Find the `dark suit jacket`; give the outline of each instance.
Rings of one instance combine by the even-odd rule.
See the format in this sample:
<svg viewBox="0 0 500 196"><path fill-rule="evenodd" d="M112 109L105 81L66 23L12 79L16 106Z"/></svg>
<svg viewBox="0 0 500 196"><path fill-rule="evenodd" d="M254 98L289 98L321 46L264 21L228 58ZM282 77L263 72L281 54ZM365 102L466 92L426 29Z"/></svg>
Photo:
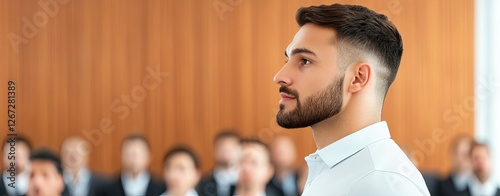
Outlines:
<svg viewBox="0 0 500 196"><path fill-rule="evenodd" d="M102 188L111 184L111 180L105 177L92 172L91 175L90 180L90 184L88 194L89 196L93 196L98 194L98 191L102 189Z"/></svg>
<svg viewBox="0 0 500 196"><path fill-rule="evenodd" d="M440 181L437 186L437 191L436 191L438 196L466 196L470 195L467 189L462 191L460 191L456 190L453 180L450 175L449 177L444 180Z"/></svg>
<svg viewBox="0 0 500 196"><path fill-rule="evenodd" d="M218 194L217 189L217 183L214 177L212 172L211 174L202 179L198 184L196 188L196 190L199 194L201 196L218 196L221 194Z"/></svg>
<svg viewBox="0 0 500 196"><path fill-rule="evenodd" d="M100 187L97 194L95 195L102 196L125 196L125 192L123 186L123 184L121 180L121 176L119 176L115 181L105 186ZM165 183L162 182L151 177L146 191L146 196L158 196L166 191Z"/></svg>
<svg viewBox="0 0 500 196"><path fill-rule="evenodd" d="M281 189L280 189L271 183L268 183L266 187L266 188L265 192L266 196L284 196L284 194ZM233 196L235 195L236 187L236 185L232 185L230 189L230 195Z"/></svg>
<svg viewBox="0 0 500 196"><path fill-rule="evenodd" d="M500 189L498 188L497 187L496 193L493 195L491 196L500 196ZM470 190L468 186L466 190L467 191L465 191L467 195L467 196L471 196Z"/></svg>
<svg viewBox="0 0 500 196"><path fill-rule="evenodd" d="M273 177L269 183L270 183L270 185L278 189L284 194L284 191L283 191L281 182L278 180L276 176L273 176ZM297 196L300 195L297 183L298 181L298 172L294 172L293 176L295 179L296 184L295 185ZM285 195L288 196L293 196L291 195Z"/></svg>

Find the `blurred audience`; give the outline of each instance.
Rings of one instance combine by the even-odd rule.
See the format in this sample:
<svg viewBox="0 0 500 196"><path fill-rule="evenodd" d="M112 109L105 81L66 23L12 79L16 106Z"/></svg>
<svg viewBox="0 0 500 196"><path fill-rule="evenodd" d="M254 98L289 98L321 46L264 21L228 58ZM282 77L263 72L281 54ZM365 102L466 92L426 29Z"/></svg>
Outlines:
<svg viewBox="0 0 500 196"><path fill-rule="evenodd" d="M63 171L60 159L57 155L49 150L45 149L34 150L30 157L31 165L31 172L28 192L27 195L30 196L58 196L62 195L65 188L63 177Z"/></svg>
<svg viewBox="0 0 500 196"><path fill-rule="evenodd" d="M169 151L166 155L163 162L164 166L164 179L168 187L166 193L163 193L162 196L199 196L195 188L196 185L200 179L201 175L200 165L199 160L193 151L192 151L187 148L181 148L175 148Z"/></svg>
<svg viewBox="0 0 500 196"><path fill-rule="evenodd" d="M275 168L275 172L273 177L271 181L275 186L281 189L286 196L295 196L299 195L298 184L298 173L295 168L296 158L296 151L294 143L292 139L288 137L282 136L278 136L271 142L270 146L272 161Z"/></svg>
<svg viewBox="0 0 500 196"><path fill-rule="evenodd" d="M274 168L271 159L271 153L267 146L258 140L246 140L242 142L242 157L240 165L241 169L239 179L237 185L231 187L231 195L240 195L245 196L249 195L256 196L261 196L265 195L270 196L280 196L284 194L281 190L269 183L274 173Z"/></svg>
<svg viewBox="0 0 500 196"><path fill-rule="evenodd" d="M236 184L239 176L239 165L241 157L241 139L239 135L234 131L224 131L216 136L214 142L214 153L215 165L211 174L210 174L201 181L197 188L200 195L205 196L226 196L230 195L230 189L231 185Z"/></svg>
<svg viewBox="0 0 500 196"><path fill-rule="evenodd" d="M3 144L3 169L2 178L0 178L1 183L0 190L0 195L4 196L7 195L9 196L14 195L24 195L27 193L30 175L30 158L31 144L28 139L22 136L18 135L17 137L7 137ZM12 178L12 174L15 174L15 178ZM12 152L11 151L11 147L13 147ZM14 186L14 181L15 183L15 189ZM11 163L16 165L11 165Z"/></svg>
<svg viewBox="0 0 500 196"><path fill-rule="evenodd" d="M307 181L308 173L308 167L306 163L303 163L299 168L298 173L297 186L299 195L302 195L303 192Z"/></svg>
<svg viewBox="0 0 500 196"><path fill-rule="evenodd" d="M154 179L148 170L151 161L150 152L150 145L148 140L143 135L131 135L124 139L122 143L121 149L122 169L121 173L117 179L109 185L104 187L100 192L100 195L115 196L139 196L137 195L157 196L165 192L165 184Z"/></svg>
<svg viewBox="0 0 500 196"><path fill-rule="evenodd" d="M490 177L492 172L492 161L490 156L490 152L487 146L483 144L474 143L471 148L470 153L473 175L470 179L469 183L469 187L468 191L470 196L500 196L500 190L496 182Z"/></svg>
<svg viewBox="0 0 500 196"><path fill-rule="evenodd" d="M89 143L85 140L79 137L70 137L65 139L61 147L61 159L64 171L64 180L68 188L70 195L81 196L87 195L92 196L97 194L97 190L110 183L110 181L102 176L90 171L88 167L88 161L91 151L91 147Z"/></svg>
<svg viewBox="0 0 500 196"><path fill-rule="evenodd" d="M461 135L454 139L452 143L450 148L452 167L451 172L449 176L439 183L438 188L438 195L447 196L453 196L468 195L466 189L467 191L468 182L471 175L471 168L470 154L471 146L473 142L473 138L467 135Z"/></svg>
<svg viewBox="0 0 500 196"><path fill-rule="evenodd" d="M28 191L28 185L31 171L30 166L30 159L31 145L30 141L26 138L22 136L18 135L17 137L7 137L3 144L3 169L2 178L0 178L1 183L0 190L0 195L25 195ZM11 152L11 147L13 147L14 152ZM15 178L11 178L13 174L15 174ZM10 164L15 164L14 166ZM12 139L15 138L15 141Z"/></svg>

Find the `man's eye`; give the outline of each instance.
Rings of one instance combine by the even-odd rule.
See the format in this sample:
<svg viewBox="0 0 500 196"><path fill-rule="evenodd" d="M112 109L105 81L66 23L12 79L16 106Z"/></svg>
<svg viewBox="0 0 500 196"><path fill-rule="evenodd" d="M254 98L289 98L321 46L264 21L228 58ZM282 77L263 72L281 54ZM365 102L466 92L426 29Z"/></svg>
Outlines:
<svg viewBox="0 0 500 196"><path fill-rule="evenodd" d="M307 65L311 63L312 62L307 59L304 58L302 59L301 60L302 65Z"/></svg>

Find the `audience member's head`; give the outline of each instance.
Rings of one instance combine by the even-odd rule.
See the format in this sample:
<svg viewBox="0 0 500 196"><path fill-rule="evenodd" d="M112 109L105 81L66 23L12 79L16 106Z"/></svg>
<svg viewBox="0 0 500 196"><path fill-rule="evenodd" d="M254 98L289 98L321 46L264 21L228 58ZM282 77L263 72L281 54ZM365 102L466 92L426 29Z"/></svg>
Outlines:
<svg viewBox="0 0 500 196"><path fill-rule="evenodd" d="M4 167L9 167L11 162L15 162L16 166L16 172L24 172L28 167L29 169L30 161L30 154L32 147L30 141L25 137L21 135L17 135L16 137L7 137L4 142L3 149L3 163ZM13 156L9 156L9 153L14 153L15 151L15 159L14 161Z"/></svg>
<svg viewBox="0 0 500 196"><path fill-rule="evenodd" d="M87 167L90 154L91 150L91 145L85 140L79 137L75 136L76 137L70 137L64 140L61 146L61 152L60 150L62 164L65 170L70 170L77 173L81 169Z"/></svg>
<svg viewBox="0 0 500 196"><path fill-rule="evenodd" d="M150 162L150 146L149 142L145 136L141 135L130 135L123 140L122 145L122 168L124 172L128 172L132 174L132 175L136 175L148 169Z"/></svg>
<svg viewBox="0 0 500 196"><path fill-rule="evenodd" d="M292 139L288 137L283 136L279 136L275 138L274 138L270 146L270 148L272 156L272 161L277 170L287 170L294 169L296 161L296 151L294 143Z"/></svg>
<svg viewBox="0 0 500 196"><path fill-rule="evenodd" d="M61 195L64 189L64 183L62 174L63 170L59 157L48 149L40 149L33 152L30 157L31 165L31 173L29 186L28 195L33 196L52 196Z"/></svg>
<svg viewBox="0 0 500 196"><path fill-rule="evenodd" d="M481 183L485 183L489 179L491 172L491 168L492 162L489 150L486 144L474 143L473 144L470 150L470 154L472 165L472 167L473 173L476 177Z"/></svg>
<svg viewBox="0 0 500 196"><path fill-rule="evenodd" d="M252 191L260 190L264 191L267 184L270 180L274 172L273 166L271 162L271 155L270 151L267 146L263 143L257 140L243 140L242 143L242 157L240 167L241 170L237 187L239 190L247 193L260 194Z"/></svg>
<svg viewBox="0 0 500 196"><path fill-rule="evenodd" d="M452 168L453 172L460 173L467 173L471 171L471 165L469 153L473 142L473 138L467 135L463 135L456 137L451 146L452 164Z"/></svg>
<svg viewBox="0 0 500 196"><path fill-rule="evenodd" d="M239 135L232 131L226 131L217 135L214 141L214 152L216 164L217 167L229 168L239 163L241 156L241 140Z"/></svg>
<svg viewBox="0 0 500 196"><path fill-rule="evenodd" d="M186 195L189 191L194 189L201 177L200 165L199 160L194 152L187 148L182 147L178 147L171 150L166 154L163 162L164 170L164 174L163 176L168 188L168 195Z"/></svg>

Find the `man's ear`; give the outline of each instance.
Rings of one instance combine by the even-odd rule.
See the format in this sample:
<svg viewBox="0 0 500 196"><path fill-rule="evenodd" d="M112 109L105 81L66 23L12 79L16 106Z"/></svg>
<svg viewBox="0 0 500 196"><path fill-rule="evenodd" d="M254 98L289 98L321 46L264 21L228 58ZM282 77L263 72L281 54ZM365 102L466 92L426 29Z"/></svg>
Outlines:
<svg viewBox="0 0 500 196"><path fill-rule="evenodd" d="M371 79L371 75L372 69L370 65L366 63L360 63L353 66L352 69L353 76L349 84L348 91L349 92L354 93L359 91L365 87Z"/></svg>

